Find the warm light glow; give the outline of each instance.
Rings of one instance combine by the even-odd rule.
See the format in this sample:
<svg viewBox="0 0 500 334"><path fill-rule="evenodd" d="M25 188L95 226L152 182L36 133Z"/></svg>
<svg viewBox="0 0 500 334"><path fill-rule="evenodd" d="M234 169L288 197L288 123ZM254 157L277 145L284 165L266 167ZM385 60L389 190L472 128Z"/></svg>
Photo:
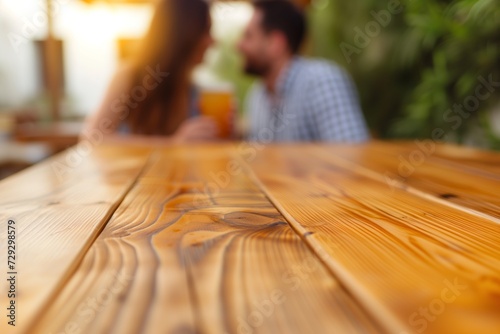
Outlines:
<svg viewBox="0 0 500 334"><path fill-rule="evenodd" d="M212 7L213 28L212 32L216 39L226 39L234 36L232 35L238 34L250 19L252 14L252 7L250 4L242 2L215 2Z"/></svg>
<svg viewBox="0 0 500 334"><path fill-rule="evenodd" d="M66 44L66 66L68 81L68 90L73 95L78 96L78 102L87 112L95 110L103 97L111 78L117 67L119 55L117 41L122 38L127 39L140 39L148 28L152 13L153 6L147 5L121 5L101 3L97 3L90 5L80 2L76 2L64 9L57 20L56 33L64 39Z"/></svg>
<svg viewBox="0 0 500 334"><path fill-rule="evenodd" d="M54 22L54 35L64 42L65 93L74 103L75 112L87 113L94 111L102 99L111 78L117 67L119 59L118 39L140 39L147 30L154 8L153 2L141 4L119 4L102 1L97 1L91 4L74 0L52 0L55 5ZM31 40L44 39L47 35L45 0L0 0L0 8L4 26L8 27L6 32L12 32L25 37L26 45L21 48L19 59L19 69L24 70L23 75L15 75L24 81L18 83L23 87L18 91L29 97L37 93L37 83L38 63L33 47L29 45ZM252 8L247 2L215 2L212 7L213 28L212 32L216 40L226 42L235 40L251 16ZM202 77L211 78L211 66L220 54L220 49L214 47L207 54L205 63L198 72ZM37 24L31 36L23 36L23 30L27 22Z"/></svg>
<svg viewBox="0 0 500 334"><path fill-rule="evenodd" d="M250 4L242 2L217 2L212 5L211 13L212 19L212 35L217 42L232 41L239 37L248 21L250 20L253 8ZM215 63L220 54L220 49L216 43L206 54L204 63L195 70L194 77L195 82L202 86L207 85L214 85L217 79L211 70L212 65Z"/></svg>
<svg viewBox="0 0 500 334"><path fill-rule="evenodd" d="M92 39L98 41L109 39L115 40L119 38L139 38L146 32L152 12L152 7L145 5L109 5L101 2L91 5L86 5L82 3L76 3L66 10L59 20L58 30L70 38L79 38Z"/></svg>

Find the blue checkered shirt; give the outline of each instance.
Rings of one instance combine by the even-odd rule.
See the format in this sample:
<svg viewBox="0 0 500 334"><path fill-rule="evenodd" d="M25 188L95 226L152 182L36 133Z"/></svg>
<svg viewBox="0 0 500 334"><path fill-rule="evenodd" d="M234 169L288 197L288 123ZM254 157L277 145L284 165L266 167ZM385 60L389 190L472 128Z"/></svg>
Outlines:
<svg viewBox="0 0 500 334"><path fill-rule="evenodd" d="M355 87L347 73L337 66L325 60L315 60L295 57L281 74L277 82L275 93L271 94L261 82L254 84L247 98L246 105L250 124L249 141L264 142L322 141L337 142L361 142L369 139L369 133L359 103Z"/></svg>

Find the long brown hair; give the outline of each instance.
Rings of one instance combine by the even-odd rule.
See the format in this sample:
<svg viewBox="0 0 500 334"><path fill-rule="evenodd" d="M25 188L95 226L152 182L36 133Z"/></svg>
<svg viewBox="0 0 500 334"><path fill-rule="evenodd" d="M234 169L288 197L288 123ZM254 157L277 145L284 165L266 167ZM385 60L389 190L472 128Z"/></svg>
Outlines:
<svg viewBox="0 0 500 334"><path fill-rule="evenodd" d="M168 122L175 110L173 104L179 92L187 91L189 83L189 61L198 44L209 29L209 4L203 0L160 0L157 5L149 29L135 58L132 63L133 73L131 87L142 86L143 80L151 70L170 73L156 88L147 92L147 96L140 101L136 101L137 106L131 109L126 121L133 133L149 135L165 135L168 128Z"/></svg>

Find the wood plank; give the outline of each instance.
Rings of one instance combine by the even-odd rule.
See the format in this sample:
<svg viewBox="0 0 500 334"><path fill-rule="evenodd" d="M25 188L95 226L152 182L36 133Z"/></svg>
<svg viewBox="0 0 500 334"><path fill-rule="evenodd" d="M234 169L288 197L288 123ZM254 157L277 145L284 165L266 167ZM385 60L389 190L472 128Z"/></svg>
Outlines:
<svg viewBox="0 0 500 334"><path fill-rule="evenodd" d="M18 124L14 130L15 142L32 143L42 143L50 147L57 152L59 152L69 147L77 144L83 127L83 121L55 121L49 124L45 123L38 123Z"/></svg>
<svg viewBox="0 0 500 334"><path fill-rule="evenodd" d="M500 166L500 155L478 151L465 150L461 159L455 147L447 145L443 147L434 145L430 142L416 144L412 143L399 145L392 143L376 142L365 145L361 145L355 148L338 145L323 145L320 149L322 154L334 157L337 164L343 164L347 168L353 168L359 173L376 180L384 182L391 188L400 188L454 207L500 222L500 169L498 174L491 174L490 170L477 169L477 166L490 166L497 160ZM473 166L469 163L474 160ZM443 159L447 155L449 159Z"/></svg>
<svg viewBox="0 0 500 334"><path fill-rule="evenodd" d="M452 162L460 166L472 167L483 171L487 171L498 178L500 175L500 153L493 151L486 151L471 147L466 147L450 144L444 144L442 145L436 145L436 152L432 155L434 156L442 161Z"/></svg>
<svg viewBox="0 0 500 334"><path fill-rule="evenodd" d="M124 201L82 262L81 266L32 332L36 333L59 332L74 321L82 333L316 333L367 333L380 332L380 328L366 314L337 281L261 192L241 170L226 179L221 175L236 158L231 157L231 146L217 146L181 147L158 151L158 157ZM128 285L117 293L110 293L97 312L87 319L79 316L79 306L114 285L113 277L122 272L131 279ZM207 184L220 180L218 189Z"/></svg>
<svg viewBox="0 0 500 334"><path fill-rule="evenodd" d="M88 249L143 168L149 155L149 150L128 150L125 157L120 156L120 150L111 149L104 147L95 147L92 152L87 153L85 158L76 153L81 151L70 150L5 180L0 183L0 260L4 276L7 271L7 220L14 220L17 239L15 269L17 273L16 292L16 327L9 326L4 315L0 325L0 333L25 333L36 320L38 315L65 282ZM10 301L6 293L1 292L0 303L3 309Z"/></svg>
<svg viewBox="0 0 500 334"><path fill-rule="evenodd" d="M260 152L249 164L256 180L275 205L325 262L340 281L376 318L381 319L387 332L402 333L471 333L499 333L500 320L498 316L500 287L500 226L494 222L426 199L400 189L391 189L383 182L377 182L338 162L334 155L319 154L305 145L271 146ZM360 151L359 165L364 165L363 156ZM358 150L354 144L350 149Z"/></svg>
<svg viewBox="0 0 500 334"><path fill-rule="evenodd" d="M458 169L465 170L473 176L477 175L494 179L500 178L500 155L494 151L486 151L473 148L460 146L452 144L442 144L420 140L412 142L375 142L372 144L381 144L385 147L387 151L396 151L409 152L421 150L425 150L424 145L431 147L432 143L434 143L434 150L430 158L443 164L454 167Z"/></svg>

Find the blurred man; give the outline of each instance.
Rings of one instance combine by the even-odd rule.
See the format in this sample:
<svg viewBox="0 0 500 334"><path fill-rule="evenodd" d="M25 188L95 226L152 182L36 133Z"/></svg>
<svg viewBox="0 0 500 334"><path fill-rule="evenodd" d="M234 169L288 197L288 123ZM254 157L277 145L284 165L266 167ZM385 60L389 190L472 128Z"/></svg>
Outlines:
<svg viewBox="0 0 500 334"><path fill-rule="evenodd" d="M249 140L262 142L283 141L309 141L360 142L370 138L361 110L355 88L349 76L340 68L326 61L305 59L297 55L303 41L306 30L306 22L304 14L299 8L287 1L271 0L255 1L253 17L247 27L238 47L245 60L245 72L260 77L247 98L247 106L250 123Z"/></svg>

